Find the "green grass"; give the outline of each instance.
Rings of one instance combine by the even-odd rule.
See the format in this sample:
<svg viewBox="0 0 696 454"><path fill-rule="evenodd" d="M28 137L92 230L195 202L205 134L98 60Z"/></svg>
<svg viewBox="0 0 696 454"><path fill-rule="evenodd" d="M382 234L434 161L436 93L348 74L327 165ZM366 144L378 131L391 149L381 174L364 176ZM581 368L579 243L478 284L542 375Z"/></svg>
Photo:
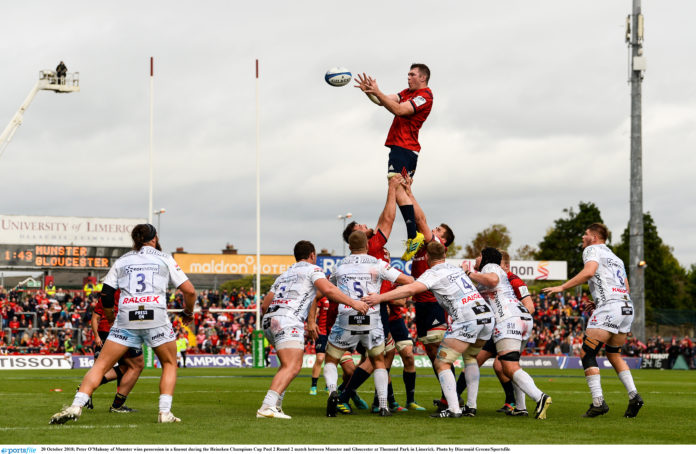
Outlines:
<svg viewBox="0 0 696 454"><path fill-rule="evenodd" d="M627 401L626 392L613 371L602 371L602 383L610 410L607 415L594 419L581 418L590 403L590 395L581 371L529 369L538 386L554 399L546 420L507 417L494 411L502 405L502 391L491 369L483 369L478 402L478 415L474 418L437 420L429 418L432 398L439 397L438 385L431 371L419 370L416 398L430 411L401 413L389 418L380 418L365 411L332 419L325 417L326 392L309 397L309 370L304 370L288 389L283 407L293 420L256 419L255 413L264 396L274 371L269 369L180 369L172 411L184 421L179 424L156 424L159 370L145 371L126 404L141 411L133 414L112 414L107 411L115 391L115 384L104 385L94 393L95 410L84 410L80 420L60 426L48 426L50 416L72 401L74 391L85 371L0 371L0 444L244 444L517 444L696 444L695 418L696 372L690 371L634 370L634 380L646 404L636 419L623 419ZM405 403L400 370L393 370L397 401ZM360 392L369 401L374 388L370 379ZM62 387L63 392L50 391Z"/></svg>

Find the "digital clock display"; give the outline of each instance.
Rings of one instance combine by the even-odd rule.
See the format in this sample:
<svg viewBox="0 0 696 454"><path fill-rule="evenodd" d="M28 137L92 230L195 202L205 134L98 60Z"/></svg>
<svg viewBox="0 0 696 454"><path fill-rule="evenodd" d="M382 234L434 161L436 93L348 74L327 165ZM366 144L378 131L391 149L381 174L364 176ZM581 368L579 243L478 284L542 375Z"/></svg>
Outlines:
<svg viewBox="0 0 696 454"><path fill-rule="evenodd" d="M130 248L115 247L66 246L62 245L36 245L32 246L22 245L0 245L0 266L23 268L61 269L70 268L95 269L108 269L116 259L127 252Z"/></svg>

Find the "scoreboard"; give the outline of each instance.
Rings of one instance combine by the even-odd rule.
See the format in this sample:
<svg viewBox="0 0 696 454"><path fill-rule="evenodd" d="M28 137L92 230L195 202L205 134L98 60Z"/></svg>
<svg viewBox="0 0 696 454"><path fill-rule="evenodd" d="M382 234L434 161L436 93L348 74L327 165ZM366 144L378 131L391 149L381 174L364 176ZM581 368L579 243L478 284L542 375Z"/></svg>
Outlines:
<svg viewBox="0 0 696 454"><path fill-rule="evenodd" d="M14 245L0 244L0 267L51 269L109 269L115 260L131 249L126 247L106 247L62 245Z"/></svg>

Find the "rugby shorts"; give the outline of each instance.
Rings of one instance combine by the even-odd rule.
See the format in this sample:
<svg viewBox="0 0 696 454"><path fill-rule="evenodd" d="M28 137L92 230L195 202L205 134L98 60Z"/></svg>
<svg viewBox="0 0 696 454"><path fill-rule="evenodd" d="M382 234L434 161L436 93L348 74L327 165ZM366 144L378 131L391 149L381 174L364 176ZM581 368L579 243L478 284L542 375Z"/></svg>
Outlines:
<svg viewBox="0 0 696 454"><path fill-rule="evenodd" d="M304 322L292 315L283 315L278 312L266 314L262 321L262 326L264 334L271 344L278 350L283 343L293 342L296 348L303 348L304 344Z"/></svg>
<svg viewBox="0 0 696 454"><path fill-rule="evenodd" d="M618 301L614 302L609 302L595 309L590 318L585 329L599 329L610 332L614 334L621 333L627 333L631 331L631 327L634 316L634 311L632 306L626 305L624 301Z"/></svg>
<svg viewBox="0 0 696 454"><path fill-rule="evenodd" d="M447 324L446 314L443 308L436 302L415 302L415 319L418 339L427 336L429 331L439 326Z"/></svg>
<svg viewBox="0 0 696 454"><path fill-rule="evenodd" d="M325 353L326 351L327 344L328 340L328 335L324 334L319 334L317 339L315 342L315 352L318 353Z"/></svg>
<svg viewBox="0 0 696 454"><path fill-rule="evenodd" d="M388 176L395 174L401 174L404 168L412 179L416 170L418 156L417 152L396 146L389 146L390 150L388 164Z"/></svg>
<svg viewBox="0 0 696 454"><path fill-rule="evenodd" d="M143 355L142 345L138 348L129 347L125 354L124 354L122 358L134 358ZM102 331L98 331L98 335L102 341L102 344L108 339L109 332ZM95 346L94 357L95 361L99 355L102 348Z"/></svg>
<svg viewBox="0 0 696 454"><path fill-rule="evenodd" d="M144 343L153 349L167 343L176 341L176 335L170 322L168 324L153 328L131 329L112 327L107 340L132 348L140 348Z"/></svg>
<svg viewBox="0 0 696 454"><path fill-rule="evenodd" d="M522 343L530 337L533 326L533 321L531 316L526 315L524 316L513 316L496 323L494 327L492 340L497 344L501 339L510 339L518 341Z"/></svg>

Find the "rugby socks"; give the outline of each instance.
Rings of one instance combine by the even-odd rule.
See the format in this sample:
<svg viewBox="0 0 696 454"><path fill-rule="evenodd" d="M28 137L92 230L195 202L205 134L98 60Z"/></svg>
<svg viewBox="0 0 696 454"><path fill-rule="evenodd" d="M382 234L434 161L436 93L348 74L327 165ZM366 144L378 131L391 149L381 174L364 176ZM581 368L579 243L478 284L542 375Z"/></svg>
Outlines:
<svg viewBox="0 0 696 454"><path fill-rule="evenodd" d="M594 406L600 406L603 400L603 391L602 393L600 374L596 374L594 375L586 375L586 380L592 396Z"/></svg>
<svg viewBox="0 0 696 454"><path fill-rule="evenodd" d="M390 368L387 368L388 379L387 394L388 403L391 405L395 403L396 403L396 401L392 384L390 373Z"/></svg>
<svg viewBox="0 0 696 454"><path fill-rule="evenodd" d="M501 385L506 395L505 402L513 407L516 401L514 386L511 380L505 382L501 382Z"/></svg>
<svg viewBox="0 0 696 454"><path fill-rule="evenodd" d="M329 393L336 391L337 387L338 374L336 364L331 363L326 361L324 368L324 378L329 391Z"/></svg>
<svg viewBox="0 0 696 454"><path fill-rule="evenodd" d="M172 403L173 397L172 395L161 394L159 397L159 411L162 413L166 413L171 412ZM267 399L264 399L264 404L266 400ZM268 394L267 397L268 399Z"/></svg>
<svg viewBox="0 0 696 454"><path fill-rule="evenodd" d="M285 394L285 391L279 395L276 406L278 409L282 409L282 405Z"/></svg>
<svg viewBox="0 0 696 454"><path fill-rule="evenodd" d="M628 393L629 399L634 398L637 393L637 390L634 384L632 376L630 370L626 370L618 373L618 377L621 381L625 387Z"/></svg>
<svg viewBox="0 0 696 454"><path fill-rule="evenodd" d="M405 387L407 399L407 403L415 402L415 392L416 372L409 372L403 371L403 380Z"/></svg>
<svg viewBox="0 0 696 454"><path fill-rule="evenodd" d="M115 395L112 405L113 408L121 408L124 404L127 398L128 397L117 392Z"/></svg>
<svg viewBox="0 0 696 454"><path fill-rule="evenodd" d="M124 375L119 366L114 366L113 368L116 374L117 387L118 385L119 387L123 376Z"/></svg>
<svg viewBox="0 0 696 454"><path fill-rule="evenodd" d="M387 391L389 379L388 373L386 369L375 369L373 373L375 386L377 392L378 398L379 408L388 408Z"/></svg>
<svg viewBox="0 0 696 454"><path fill-rule="evenodd" d="M512 381L508 382L511 383L514 391L514 395L515 407L518 410L526 410L526 396L524 392L519 386L515 385Z"/></svg>
<svg viewBox="0 0 696 454"><path fill-rule="evenodd" d="M400 210L405 222L407 231L407 238L411 239L415 238L417 234L417 228L415 218L415 212L414 207L411 203L411 205L403 205L399 206Z"/></svg>
<svg viewBox="0 0 696 454"><path fill-rule="evenodd" d="M447 400L449 410L455 413L460 413L461 411L456 393L456 381L450 369L446 369L438 374L438 378L440 382L442 390L444 395Z"/></svg>
<svg viewBox="0 0 696 454"><path fill-rule="evenodd" d="M477 408L477 398L479 386L480 375L480 371L478 366L475 362L470 364L465 364L465 368L464 372L466 381L468 383L467 400L467 406L470 408Z"/></svg>
<svg viewBox="0 0 696 454"><path fill-rule="evenodd" d="M73 401L72 406L76 406L83 407L86 405L89 400L90 396L85 393L82 393L78 391L75 396Z"/></svg>
<svg viewBox="0 0 696 454"><path fill-rule="evenodd" d="M312 385L311 383L312 388L313 387L316 387L318 382L318 377L312 377L311 380Z"/></svg>
<svg viewBox="0 0 696 454"><path fill-rule="evenodd" d="M348 401L356 390L370 377L370 374L363 369L357 366L349 381L345 386L340 396L339 401L344 403Z"/></svg>
<svg viewBox="0 0 696 454"><path fill-rule="evenodd" d="M542 391L537 388L531 376L522 369L518 369L513 375L512 380L522 391L536 402L540 400L542 396Z"/></svg>
<svg viewBox="0 0 696 454"><path fill-rule="evenodd" d="M459 376L457 380L457 395L460 396L464 391L467 387L467 383L466 378L464 371L462 371Z"/></svg>

